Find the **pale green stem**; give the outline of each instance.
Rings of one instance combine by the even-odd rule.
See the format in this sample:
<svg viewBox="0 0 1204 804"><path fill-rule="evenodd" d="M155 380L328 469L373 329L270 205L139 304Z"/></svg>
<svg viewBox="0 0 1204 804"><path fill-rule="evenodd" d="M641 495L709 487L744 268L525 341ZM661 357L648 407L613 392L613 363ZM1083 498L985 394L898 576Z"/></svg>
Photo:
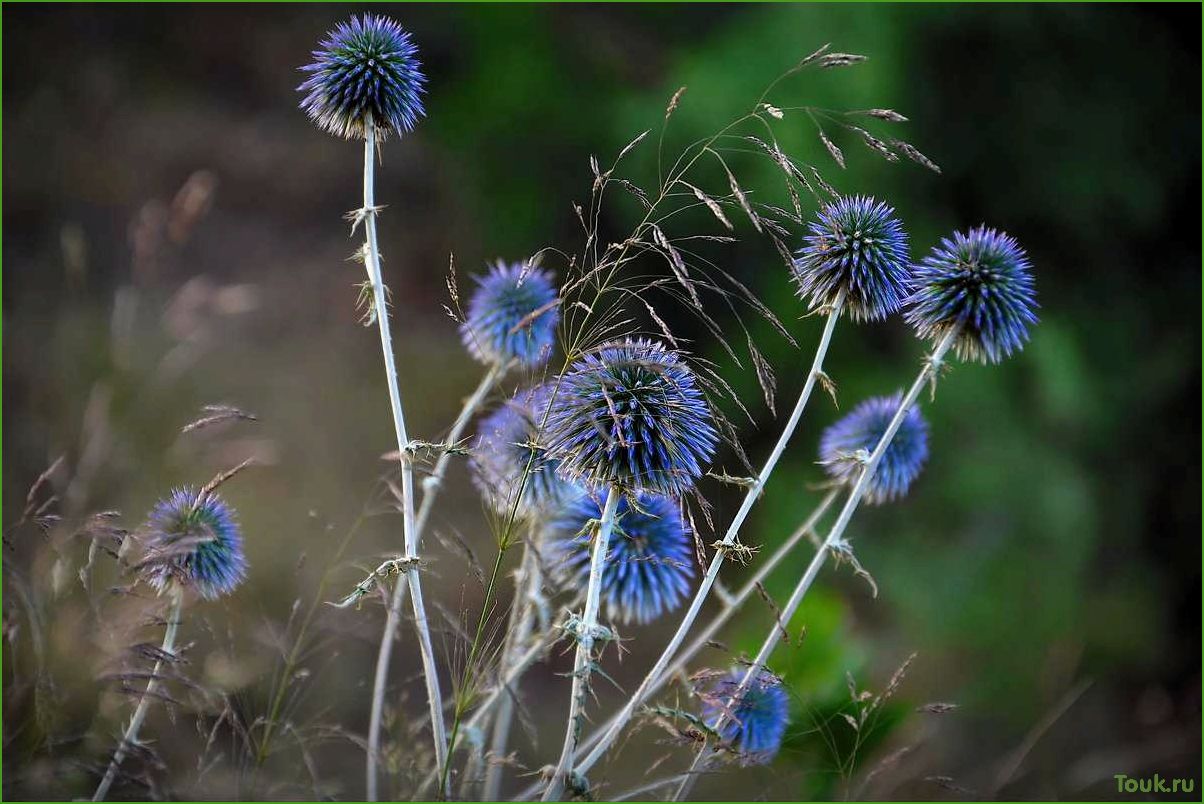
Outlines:
<svg viewBox="0 0 1204 804"><path fill-rule="evenodd" d="M911 386L863 468L838 517L818 551L799 581L781 612L781 623L789 622L797 610L831 550L841 545L844 532L866 492L877 468L895 435L926 384L935 382L944 357L960 332L960 327L954 327L939 341ZM768 660L782 638L782 630L776 622L768 633L756 657L735 689L720 708L721 713L712 727L717 731L724 725L733 702L741 696L756 675L766 669ZM689 771L683 779L672 800L679 800L690 791L701 767L712 751L704 744L698 753Z"/></svg>
<svg viewBox="0 0 1204 804"><path fill-rule="evenodd" d="M728 548L735 546L739 530L759 497L798 425L815 385L822 373L824 360L844 301L843 289L827 314L826 321L811 367L792 413L777 442L756 480L749 489L729 527L697 591L678 628L649 672L590 752L576 765L575 772L585 774L600 759L618 737L624 727L652 691L652 686L664 672L689 632L712 588L726 557Z"/></svg>
<svg viewBox="0 0 1204 804"><path fill-rule="evenodd" d="M137 743L139 732L151 705L165 658L174 655L175 642L181 619L183 595L180 587L173 583L170 591L171 599L164 637L160 650L163 655L156 660L149 680L133 716L127 727L102 780L96 790L92 800L96 802L104 801L113 783L130 746Z"/></svg>
<svg viewBox="0 0 1204 804"><path fill-rule="evenodd" d="M385 289L381 271L376 226L377 209L374 198L374 171L376 152L376 128L369 114L365 122L363 201L362 211L366 236L365 265L372 288L375 317L377 321L400 460L405 556L410 562L405 576L409 587L429 707L436 763L442 765L446 758L447 744L438 674L417 564L419 549L415 521L413 472L396 367L392 348ZM368 798L376 801L377 792L376 765L378 753L368 750Z"/></svg>
<svg viewBox="0 0 1204 804"><path fill-rule="evenodd" d="M697 636L649 686L648 695L654 694L682 671L756 591L758 586L793 550L802 539L814 535L815 526L826 513L842 489L834 486L824 497L807 518L775 552L761 564L756 572L733 596L720 596L722 608ZM587 749L592 749L617 720L617 713L582 744ZM528 798L538 791L539 784L529 787L518 796L519 800Z"/></svg>
<svg viewBox="0 0 1204 804"><path fill-rule="evenodd" d="M375 801L378 795L378 766L385 697L392 654L408 584L406 575L401 575L394 586L376 661L368 738L367 771L368 800ZM451 457L450 448L459 441L472 418L505 372L504 366L495 365L490 367L475 391L465 402L444 443L444 449L437 460L432 472L423 482L423 498L414 523L419 545Z"/></svg>
<svg viewBox="0 0 1204 804"><path fill-rule="evenodd" d="M583 614L576 626L576 646L568 719L562 751L557 765L548 782L542 800L549 801L558 799L565 786L566 775L572 772L574 755L585 716L585 709L589 693L589 676L594 659L593 648L599 631L598 614L600 606L602 578L619 501L622 493L617 487L611 486L608 491L600 522L595 536Z"/></svg>

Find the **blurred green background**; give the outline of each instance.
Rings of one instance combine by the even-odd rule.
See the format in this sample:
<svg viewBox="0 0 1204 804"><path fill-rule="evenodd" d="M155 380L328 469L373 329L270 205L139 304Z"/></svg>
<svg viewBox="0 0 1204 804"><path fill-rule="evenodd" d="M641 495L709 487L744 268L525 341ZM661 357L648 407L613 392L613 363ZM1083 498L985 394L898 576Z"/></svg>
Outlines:
<svg viewBox="0 0 1204 804"><path fill-rule="evenodd" d="M847 171L832 165L805 116L788 117L776 130L785 150L819 166L837 189L887 198L908 225L917 256L945 232L985 222L1009 230L1031 253L1043 318L1025 352L1001 366L956 365L925 412L932 424L932 461L907 501L857 514L850 536L882 590L876 600L848 569L827 569L791 629L808 633L773 663L790 680L796 713L786 749L772 767L727 772L698 786L702 797L1117 799L1113 774L1200 777L1200 237L1199 5L586 5L381 5L414 33L430 78L428 117L413 136L386 144L377 197L386 205L381 237L411 431L435 440L479 378L443 309L449 254L464 278L496 257L521 259L550 244L573 254L582 240L570 203L588 201L591 153L605 162L641 130L659 127L668 97L688 86L665 141L670 154L742 113L770 80L823 43L871 57L864 65L791 79L770 97L778 106L892 107L912 118L896 131L944 167L939 177L912 164L890 164L846 137ZM262 715L299 609L344 592L400 540L396 516L369 516L340 555L336 552L361 511L381 512L380 476L391 432L375 334L356 325L353 244L339 216L358 203L360 148L319 133L296 108L300 66L320 36L358 6L5 7L3 11L4 798L85 796L129 706L98 678L111 671L139 622L110 560L98 558L91 592L74 580L87 548L74 534L92 512L119 509L128 528L173 484L198 483L250 455L261 461L225 487L242 514L252 566L250 581L230 600L196 607L189 672L207 692L147 725L165 765L125 795L218 798L249 794L231 723ZM381 606L372 601L359 612L319 609L288 716L307 731L270 758L259 797L362 797L362 749ZM456 539L487 563L493 547L461 464L437 512L430 591L449 622L438 640L451 665L464 661L451 624L480 611L481 589ZM798 391L819 326L803 313L776 253L745 226L739 243L706 252L768 302L800 341L798 351L760 322L748 323L779 378L779 412ZM828 362L843 407L910 382L923 349L898 320L838 330ZM818 431L839 413L819 396L745 531L745 542L772 546L811 509ZM527 677L530 732L514 739L523 763L551 761L568 689L559 655ZM647 728L591 777L607 797L672 769L686 754ZM754 462L766 455L777 430L750 370L738 371L687 317L672 320L740 391L756 421L743 421L740 439ZM421 750L422 689L406 629L396 659L393 737L400 755ZM838 715L851 710L845 675L878 692L913 651L906 677L873 731L857 737ZM666 628L637 629L613 677L629 689L639 680ZM19 524L29 486L60 454L65 457L39 498L55 493L54 523ZM260 421L180 435L204 404L223 402L254 412ZM723 637L732 650L753 650L771 617L757 600ZM631 199L617 199L603 218L603 233L617 239L638 219ZM779 188L774 166L751 160L739 166L746 185ZM626 166L631 180L652 186L656 168L647 148ZM739 503L729 488L708 486L720 524ZM807 557L802 556L768 585L782 600ZM960 705L947 715L916 711L930 701ZM712 649L695 666L731 661ZM623 699L607 688L599 710Z"/></svg>

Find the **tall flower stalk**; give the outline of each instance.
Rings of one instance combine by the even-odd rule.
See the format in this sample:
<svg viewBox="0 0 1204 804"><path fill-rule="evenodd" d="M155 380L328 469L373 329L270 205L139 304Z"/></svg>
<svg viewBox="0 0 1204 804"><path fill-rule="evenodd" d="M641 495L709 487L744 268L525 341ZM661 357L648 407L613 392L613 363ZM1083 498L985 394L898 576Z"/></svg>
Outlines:
<svg viewBox="0 0 1204 804"><path fill-rule="evenodd" d="M781 619L789 622L813 583L830 551L849 552L843 535L862 498L888 498L898 489L895 476L879 482L875 475L898 431L903 427L924 386L931 386L933 393L948 350L953 349L964 358L994 364L1024 347L1030 326L1037 321L1035 293L1028 256L1012 237L984 226L942 240L918 266L911 282L912 289L907 299L906 318L922 339L935 339L935 345L860 472L856 482L837 519L782 610ZM732 705L746 691L758 673L768 670L767 662L782 637L776 625L769 632L739 685L731 692L712 727L720 728ZM679 801L690 791L704 763L713 751L705 741L672 798Z"/></svg>
<svg viewBox="0 0 1204 804"><path fill-rule="evenodd" d="M559 459L561 475L588 488L607 488L607 497L591 560L584 615L567 629L577 642L568 723L560 757L548 780L542 800L557 800L566 786L581 787L574 768L598 629L597 609L608 542L620 493L631 495L646 492L679 498L690 490L712 457L718 440L708 408L693 375L676 353L648 340L631 340L602 347L573 364L561 379L561 388L550 404L547 423L550 454Z"/></svg>
<svg viewBox="0 0 1204 804"><path fill-rule="evenodd" d="M596 642L610 638L612 633L598 622L602 583L602 576L619 501L623 493L616 484L608 488L601 519L594 534L589 577L582 615L565 624L564 629L576 642L567 726L560 756L552 778L543 796L544 801L552 800L558 796L563 786L556 781L571 768L574 753L583 727Z"/></svg>
<svg viewBox="0 0 1204 804"><path fill-rule="evenodd" d="M374 199L374 174L378 141L392 131L400 134L411 131L424 112L421 98L426 80L410 35L390 19L366 14L337 26L322 42L311 63L302 68L309 76L299 89L307 93L300 106L321 129L347 139L364 139L363 206L352 214L353 229L362 222L366 238L361 252L367 273L371 307L367 318L377 323L400 462L404 544L402 570L411 601L427 693L435 758L440 766L446 761L447 747L441 691L419 572L420 548L415 518L413 471L410 448L390 334L386 290L382 277L376 225L380 209ZM368 772L368 795L374 799L377 793L375 773ZM369 768L375 761L375 752L369 752Z"/></svg>
<svg viewBox="0 0 1204 804"><path fill-rule="evenodd" d="M441 691L419 572L420 544L415 515L413 469L395 362L392 349L385 287L382 280L375 219L379 211L374 200L374 167L376 155L376 130L369 113L365 128L363 213L366 238L364 257L372 292L375 318L378 326L397 443L400 456L405 568L397 583L406 585L409 591L427 695L436 762L440 764L446 762L447 746ZM369 800L376 800L375 774L370 774ZM369 751L369 763L375 762L375 754ZM379 722L374 695L374 710Z"/></svg>
<svg viewBox="0 0 1204 804"><path fill-rule="evenodd" d="M602 757L653 690L687 636L710 593L729 552L739 549L738 535L752 507L756 503L797 428L817 381L830 382L822 368L838 318L846 310L853 321L879 320L897 310L907 295L908 255L906 234L891 208L870 198L841 198L822 209L811 227L794 267L799 294L807 300L811 308L826 310L826 320L810 369L793 410L774 447L733 518L681 623L648 673L593 748L579 763L574 771L584 775Z"/></svg>
<svg viewBox="0 0 1204 804"><path fill-rule="evenodd" d="M843 534L862 500L872 486L875 473L890 445L925 386L934 385L942 366L945 354L953 345L958 333L956 328L948 331L925 361L922 368L898 407L877 445L866 461L835 522L795 587L773 626L768 632L756 656L734 689L725 690L726 704L718 707L720 713L716 721L709 724L717 732L727 723L733 702L738 701L757 677L767 669L769 657L780 642L783 633L780 624L791 620L829 555L835 549L845 549ZM691 789L699 769L713 751L704 742L690 769L679 786L672 800L681 800Z"/></svg>
<svg viewBox="0 0 1204 804"><path fill-rule="evenodd" d="M199 490L187 487L177 489L157 504L149 516L146 526L146 553L135 568L146 582L168 596L170 601L163 640L144 692L107 769L93 796L93 801L104 801L130 748L138 743L139 733L155 697L164 664L175 660L176 641L181 621L185 588L190 588L203 599L214 600L232 592L246 577L247 567L241 533L234 511L213 490L246 466L246 462L238 467L220 475Z"/></svg>
<svg viewBox="0 0 1204 804"><path fill-rule="evenodd" d="M369 800L378 800L378 772L385 697L393 649L401 619L401 613L409 587L408 575L402 574L392 590L375 666L369 727L366 769L366 788ZM415 541L421 546L421 538L442 484L451 456L451 448L460 441L468 424L505 372L503 365L495 364L488 370L475 391L470 395L449 432L440 455L430 475L422 481L423 497L414 521Z"/></svg>
<svg viewBox="0 0 1204 804"><path fill-rule="evenodd" d="M759 586L794 550L803 539L813 539L817 545L820 541L814 530L842 490L838 485L827 491L818 504L779 547L759 565L756 571L735 593L721 597L721 608L698 634L648 686L647 695L655 694L669 681L680 674L693 658L714 639L716 635L757 591ZM616 723L621 713L617 713L583 742L582 747L588 751L592 750ZM531 785L519 794L515 800L526 800L538 790L538 785ZM496 705L492 697L481 703L481 710Z"/></svg>
<svg viewBox="0 0 1204 804"><path fill-rule="evenodd" d="M103 777L92 798L93 802L100 802L105 800L130 746L137 744L140 730L155 696L162 667L168 657L174 657L175 643L181 619L183 596L182 590L174 584L168 593L170 601L166 622L165 634L160 649L160 654L154 665L145 690Z"/></svg>

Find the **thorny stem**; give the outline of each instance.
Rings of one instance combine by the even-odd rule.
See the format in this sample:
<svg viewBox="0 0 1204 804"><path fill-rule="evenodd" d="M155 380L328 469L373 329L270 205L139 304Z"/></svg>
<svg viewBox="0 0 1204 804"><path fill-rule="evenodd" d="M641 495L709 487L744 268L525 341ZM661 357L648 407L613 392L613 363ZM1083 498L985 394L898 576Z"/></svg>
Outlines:
<svg viewBox="0 0 1204 804"><path fill-rule="evenodd" d="M516 594L502 660L501 677L505 677L522 656L522 650L530 636L535 615L535 599L542 583L538 554L531 544L535 537L535 529L531 528L524 551L516 586ZM490 740L489 754L493 761L487 767L482 797L483 801L496 801L499 796L504 768L501 760L506 753L515 703L513 690L507 686L503 688Z"/></svg>
<svg viewBox="0 0 1204 804"><path fill-rule="evenodd" d="M754 483L750 488L721 542L695 595L678 628L649 672L595 746L577 765L576 772L584 774L601 758L649 694L689 632L714 584L726 558L728 549L736 546L739 532L752 507L756 502L797 427L816 383L823 372L823 364L844 300L844 292L841 291L828 313L810 370L790 418L783 429L778 441Z"/></svg>
<svg viewBox="0 0 1204 804"><path fill-rule="evenodd" d="M126 755L128 748L138 742L138 734L148 712L157 686L162 666L166 658L174 655L175 641L181 620L183 592L179 585L173 583L170 592L171 600L160 657L156 661L146 687L133 716L125 731L102 780L96 790L92 800L96 802L104 801L110 788L115 780L120 766Z"/></svg>
<svg viewBox="0 0 1204 804"><path fill-rule="evenodd" d="M414 509L413 469L407 449L409 444L391 341L385 291L381 273L376 227L377 210L374 199L374 171L376 152L376 127L369 114L365 122L363 201L362 211L366 235L365 266L371 283L375 315L377 321L400 459L405 557L413 562L419 555ZM410 594L427 692L436 762L440 764L446 761L447 747L441 694L418 568L412 562L407 569L406 581L411 590ZM375 801L377 796L376 752L368 751L368 799Z"/></svg>
<svg viewBox="0 0 1204 804"><path fill-rule="evenodd" d="M647 695L654 694L682 671L756 591L758 586L793 550L803 538L812 538L818 543L814 528L826 513L841 491L841 487L832 487L808 516L770 557L762 562L756 573L733 595L722 598L722 608L698 635L649 686ZM618 719L617 713L583 743L587 749L593 749ZM539 789L537 784L529 787L518 796L518 800L527 799ZM488 705L488 700L481 708Z"/></svg>
<svg viewBox="0 0 1204 804"><path fill-rule="evenodd" d="M405 575L400 575L393 589L376 661L368 738L367 765L366 769L369 800L377 800L377 769L380 747L384 705L393 645L396 639L406 592L409 586ZM445 448L437 460L432 472L422 483L423 497L414 524L416 540L419 544L446 472L451 455L450 448L459 441L465 429L490 392L505 373L505 366L495 365L489 369L475 391L465 402L444 443Z"/></svg>
<svg viewBox="0 0 1204 804"><path fill-rule="evenodd" d="M575 752L584 720L584 714L590 689L589 684L590 672L594 659L593 648L600 629L598 621L603 573L619 502L622 492L613 484L608 490L600 522L595 536L583 614L574 635L577 643L574 663L569 711L565 737L561 755L542 797L543 802L558 799L566 783L566 776L572 772Z"/></svg>
<svg viewBox="0 0 1204 804"><path fill-rule="evenodd" d="M939 373L945 354L955 341L961 329L960 325L951 328L939 342L925 361L921 370L899 406L877 445L864 466L838 517L821 546L797 584L781 613L781 622L788 622L794 615L821 568L829 552L844 545L843 534L863 497L887 449L925 385L934 384ZM744 692L755 675L767 668L767 662L781 639L782 629L775 623L768 633L756 657L735 689L720 708L720 715L712 726L717 731L726 722L731 706ZM672 800L679 800L690 791L702 765L712 752L704 742Z"/></svg>

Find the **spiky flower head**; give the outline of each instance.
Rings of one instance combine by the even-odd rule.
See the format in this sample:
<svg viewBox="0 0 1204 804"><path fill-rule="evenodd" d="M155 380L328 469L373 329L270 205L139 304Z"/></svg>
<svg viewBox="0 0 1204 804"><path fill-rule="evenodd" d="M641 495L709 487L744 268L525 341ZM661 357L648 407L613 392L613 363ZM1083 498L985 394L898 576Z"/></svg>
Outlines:
<svg viewBox="0 0 1204 804"><path fill-rule="evenodd" d="M664 496L641 494L632 501L625 496L620 499L602 578L602 597L609 618L624 623L645 624L678 607L687 593L694 574L691 532L683 520L678 503ZM549 520L546 538L551 560L562 585L584 592L588 586L593 533L603 513L597 495L580 494Z"/></svg>
<svg viewBox="0 0 1204 804"><path fill-rule="evenodd" d="M194 589L205 599L213 600L232 592L246 578L247 566L241 533L233 509L216 494L209 492L198 498L199 490L189 487L174 489L169 496L159 501L150 513L146 527L146 556L140 564L148 582L160 591L173 581Z"/></svg>
<svg viewBox="0 0 1204 804"><path fill-rule="evenodd" d="M844 196L825 206L811 223L803 247L795 254L794 275L800 298L807 299L809 310L833 305L843 289L845 294L843 308L854 322L879 320L896 311L907 296L910 275L908 237L893 207L867 196Z"/></svg>
<svg viewBox="0 0 1204 804"><path fill-rule="evenodd" d="M718 439L709 409L693 373L676 353L650 340L636 339L603 346L573 363L561 379L559 389L551 403L547 425L549 453L560 460L560 473L571 480L588 487L617 486L629 492L648 492L678 497L691 489L714 454Z"/></svg>
<svg viewBox="0 0 1204 804"><path fill-rule="evenodd" d="M723 740L738 753L743 764L763 764L772 760L780 748L789 718L789 697L780 680L770 672L763 670L753 676L745 690L732 700L746 672L745 668L737 667L713 682L709 689L700 693L703 703L702 718L712 729L723 719L717 729Z"/></svg>
<svg viewBox="0 0 1204 804"><path fill-rule="evenodd" d="M902 400L901 393L888 397L874 397L863 401L844 417L823 432L820 444L820 461L828 475L836 481L851 484L856 483L865 462L878 445ZM911 484L919 475L928 457L928 426L917 405L912 405L886 449L867 487L864 498L867 503L878 504L894 500L905 495Z"/></svg>
<svg viewBox="0 0 1204 804"><path fill-rule="evenodd" d="M539 429L545 413L549 391L546 385L522 390L481 421L470 461L470 468L474 482L492 508L499 514L509 514L521 482L523 492L516 511L523 516L535 516L555 508L579 492L557 474L557 461L550 459L541 444Z"/></svg>
<svg viewBox="0 0 1204 804"><path fill-rule="evenodd" d="M391 129L399 135L410 132L425 113L421 98L426 80L411 35L390 18L365 14L340 24L323 39L318 50L313 52L314 62L299 68L310 75L297 89L306 94L300 106L322 130L347 139L366 138L368 120L372 121L382 140Z"/></svg>
<svg viewBox="0 0 1204 804"><path fill-rule="evenodd" d="M485 276L475 278L478 285L469 302L465 321L461 326L461 335L464 343L475 359L487 364L506 364L512 360L529 369L545 363L552 351L560 312L556 304L557 294L551 274L524 263L506 263L498 261Z"/></svg>
<svg viewBox="0 0 1204 804"><path fill-rule="evenodd" d="M1028 337L1028 326L1037 322L1035 291L1029 259L1015 239L998 230L980 226L965 233L957 232L942 241L916 268L913 278L913 291L907 301L906 319L921 338L939 341L955 326L961 326L954 344L959 358L996 363L1022 348Z"/></svg>

